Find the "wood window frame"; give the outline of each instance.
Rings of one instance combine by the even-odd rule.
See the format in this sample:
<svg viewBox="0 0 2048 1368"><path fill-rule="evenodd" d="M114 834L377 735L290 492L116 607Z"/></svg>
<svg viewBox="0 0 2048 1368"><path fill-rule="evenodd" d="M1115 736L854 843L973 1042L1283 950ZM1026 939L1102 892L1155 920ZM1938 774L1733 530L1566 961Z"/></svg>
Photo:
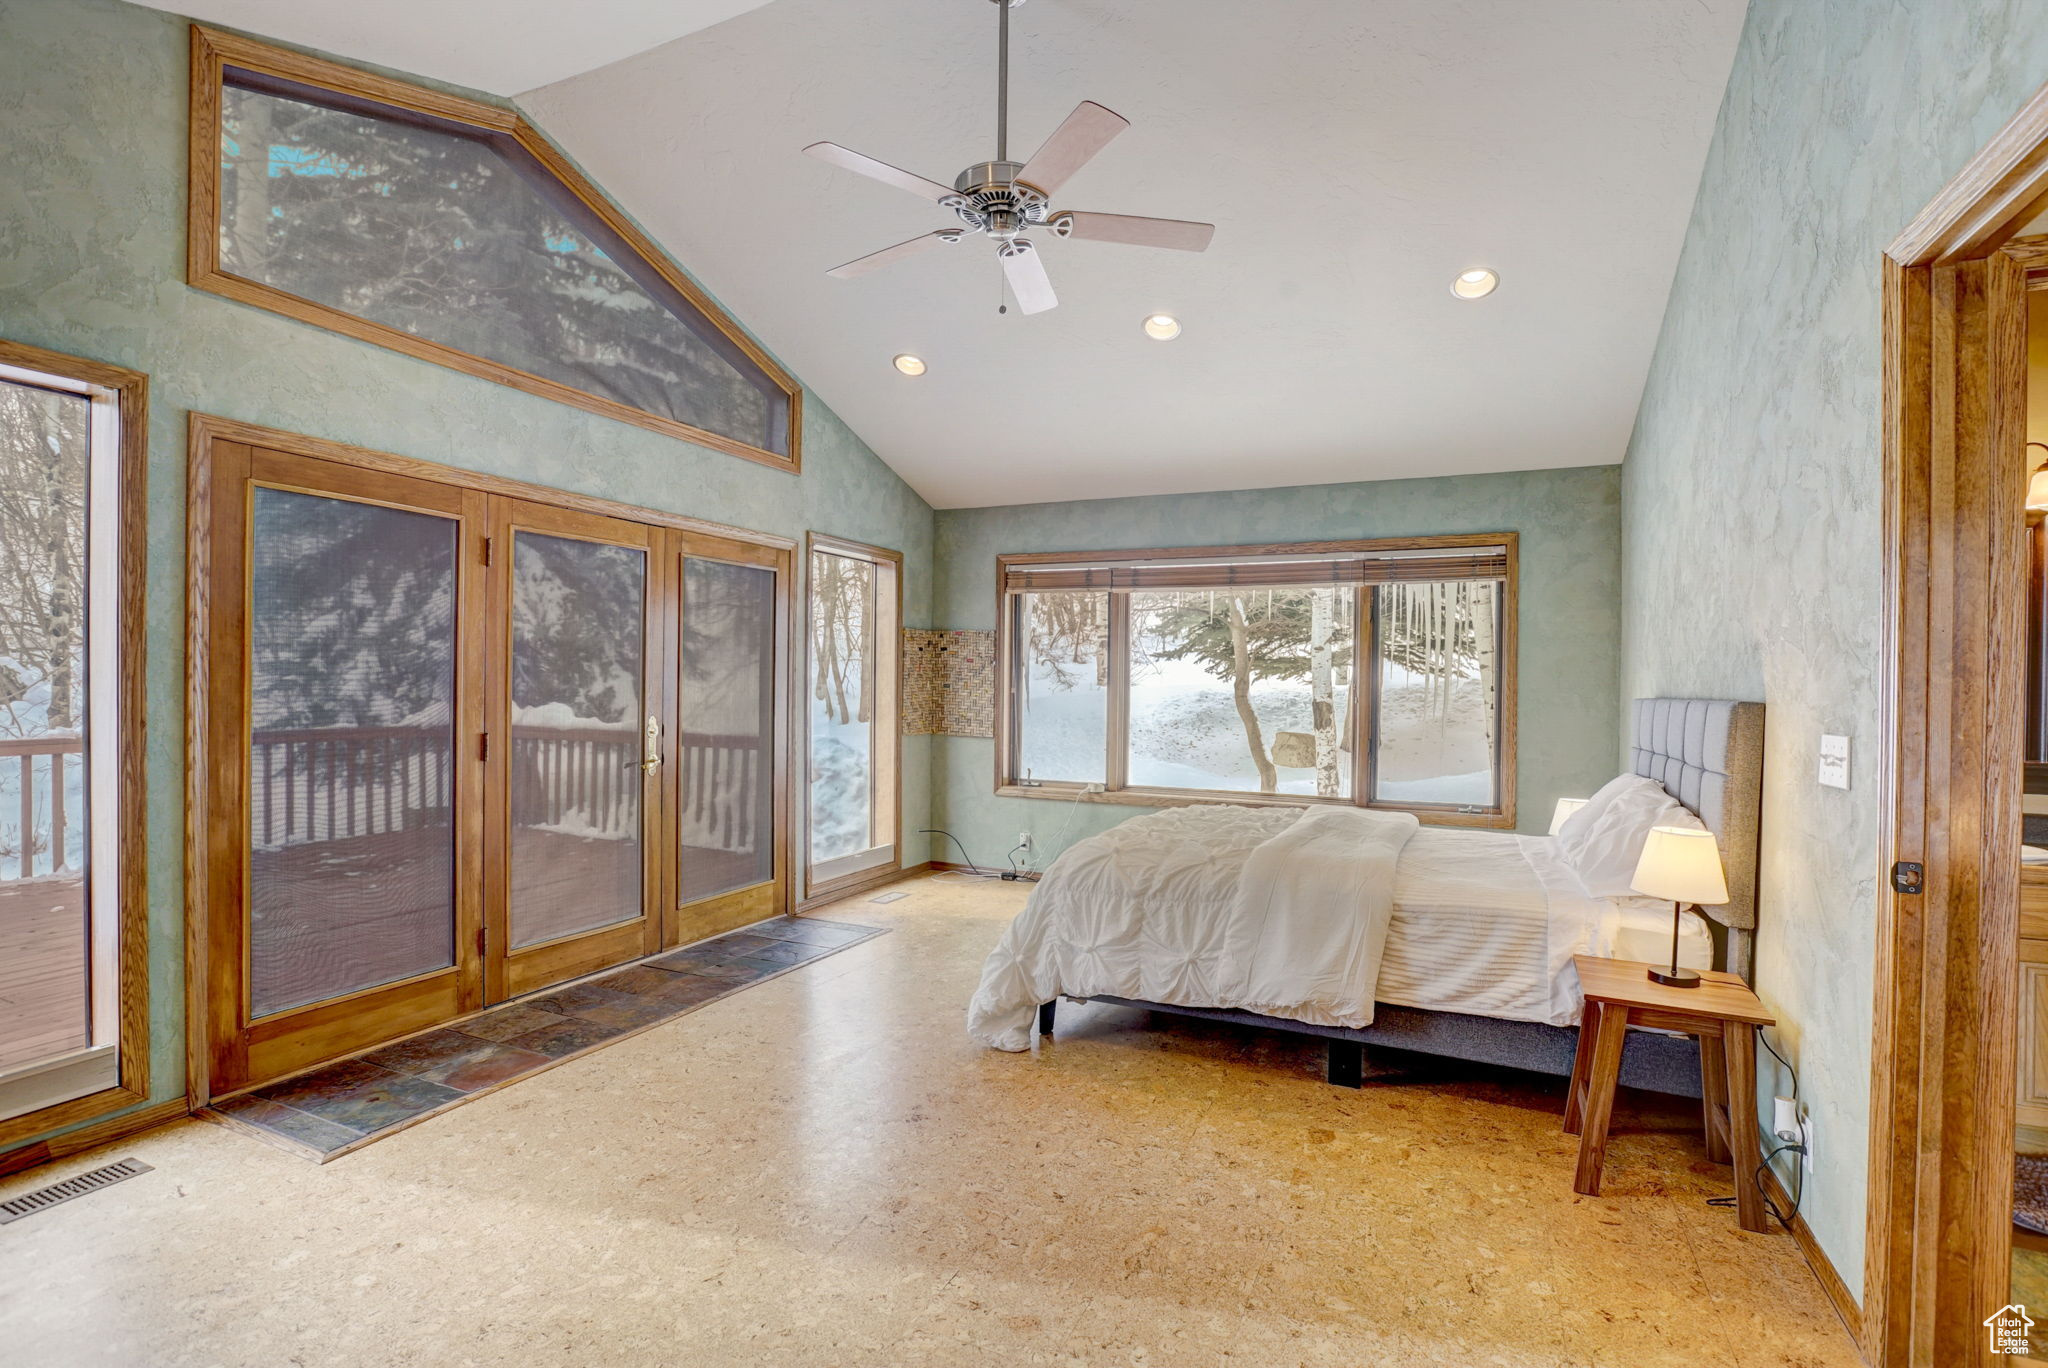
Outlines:
<svg viewBox="0 0 2048 1368"><path fill-rule="evenodd" d="M877 779L877 790L887 790L892 833L892 856L881 864L813 884L811 877L809 805L805 804L802 866L804 894L797 910L811 909L901 877L905 846L903 826L902 766L903 729L901 708L903 559L902 552L815 531L808 533L805 545L803 647L798 664L802 676L796 697L803 703L804 735L797 778L798 791L809 794L808 769L810 762L809 693L812 641L810 566L813 554L835 554L891 567L893 589L887 633L877 633L878 644L890 651L891 661L877 664L877 681L888 717L887 745L876 749L888 771ZM883 729L877 724L876 738L883 739Z"/></svg>
<svg viewBox="0 0 2048 1368"><path fill-rule="evenodd" d="M196 24L191 26L191 70L188 162L187 281L193 287L517 389L791 473L801 473L802 387L598 187L516 110L471 100ZM785 399L789 451L787 455L673 419L322 304L223 270L219 258L221 94L229 66L465 127L490 139L510 142L571 194L587 213L714 327Z"/></svg>
<svg viewBox="0 0 2048 1368"><path fill-rule="evenodd" d="M1511 830L1517 823L1516 734L1519 570L1518 533L1499 533L1230 546L1181 547L1107 551L1007 553L995 557L995 792L997 796L1123 806L1164 807L1220 804L1246 806L1355 806L1414 813L1426 825ZM1070 563L1109 565L1174 558L1255 560L1263 558L1454 550L1504 545L1507 567L1502 583L1498 639L1496 805L1479 811L1463 811L1451 804L1396 804L1372 799L1372 743L1359 746L1353 756L1351 798L1133 786L1127 785L1129 689L1114 687L1123 674L1116 663L1128 657L1128 613L1111 612L1108 637L1112 682L1107 705L1106 778L1101 792L1075 781L1044 781L1025 786L1015 779L1018 718L1012 701L1016 624L1005 579L1013 568ZM1355 736L1370 737L1376 724L1377 673L1368 682L1356 668L1351 694ZM1362 661L1372 641L1370 594L1359 593L1354 630Z"/></svg>
<svg viewBox="0 0 2048 1368"><path fill-rule="evenodd" d="M632 521L667 530L663 557L678 557L693 537L745 545L780 576L776 647L790 657L788 634L795 539L317 438L194 411L188 419L185 790L186 794L185 867L185 1107L197 1111L212 1098L213 1023L222 977L213 968L209 929L216 911L216 869L240 868L241 812L222 803L214 788L235 768L236 754L223 754L229 730L215 726L213 660L217 637L214 587L234 550L216 545L215 530L226 493L215 472L250 447L334 464L356 471L430 482L450 489L543 505L554 510ZM777 783L777 875L765 899L720 903L715 923L704 914L680 924L675 919L669 887L662 891L665 930L700 937L785 910L795 881L784 860L783 836L792 770L778 758L769 768ZM483 811L479 802L470 839L481 850ZM671 671L662 671L664 708L676 688ZM668 841L673 826L665 815L657 827ZM141 603L139 576L132 602Z"/></svg>
<svg viewBox="0 0 2048 1368"><path fill-rule="evenodd" d="M113 642L116 658L113 704L116 715L96 744L113 749L116 796L111 822L120 856L115 871L113 1032L116 1049L115 1084L0 1121L0 1147L148 1102L150 1091L145 689L146 677L148 379L142 372L19 343L0 341L0 367L67 380L86 388L95 402L111 405L118 425L115 455L120 502L114 530L118 605Z"/></svg>
<svg viewBox="0 0 2048 1368"><path fill-rule="evenodd" d="M1866 1357L1878 1366L1999 1364L1980 1322L2009 1301L2018 1012L2019 858L2025 694L2024 550L2026 293L2048 267L2048 242L2011 238L2048 204L2048 87L2044 87L1916 217L1883 255L1884 612L1877 913L1866 1257L1862 1306L1845 1308ZM1920 865L1917 886L1899 865Z"/></svg>

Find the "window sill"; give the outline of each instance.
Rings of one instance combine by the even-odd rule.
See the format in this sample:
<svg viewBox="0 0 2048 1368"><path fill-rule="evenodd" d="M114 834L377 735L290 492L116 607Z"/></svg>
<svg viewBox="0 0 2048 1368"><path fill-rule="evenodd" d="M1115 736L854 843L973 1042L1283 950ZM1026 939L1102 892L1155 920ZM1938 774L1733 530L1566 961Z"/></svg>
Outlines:
<svg viewBox="0 0 2048 1368"><path fill-rule="evenodd" d="M997 786L995 796L1121 806L1163 807L1215 805L1268 807L1357 806L1346 800L1304 795L1279 795L1263 793L1222 793L1137 787L1089 794L1080 784L1048 784L1030 786L1007 784ZM1512 829L1517 822L1512 811L1459 812L1453 809L1400 807L1375 803L1369 810L1412 812L1423 825L1486 829Z"/></svg>
<svg viewBox="0 0 2048 1368"><path fill-rule="evenodd" d="M123 1085L117 1085L15 1115L0 1122L0 1149L35 1136L65 1129L110 1113L147 1102L147 1095L139 1089ZM184 1105L182 1097L176 1104L181 1110Z"/></svg>

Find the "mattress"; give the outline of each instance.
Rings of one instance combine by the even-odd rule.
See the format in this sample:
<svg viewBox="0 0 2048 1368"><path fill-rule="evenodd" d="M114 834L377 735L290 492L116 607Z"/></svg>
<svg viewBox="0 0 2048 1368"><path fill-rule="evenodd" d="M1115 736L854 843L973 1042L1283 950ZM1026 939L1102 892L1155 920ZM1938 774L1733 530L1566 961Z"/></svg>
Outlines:
<svg viewBox="0 0 2048 1368"><path fill-rule="evenodd" d="M1669 959L1672 915L1668 902L1588 900L1553 855L1549 839L1504 833L1424 827L1407 842L1398 867L1392 920L1375 997L1393 1005L1564 1025L1577 1021L1580 996L1570 957L1577 952L1651 961ZM1709 969L1713 960L1712 933L1699 913L1687 910L1681 922L1680 964Z"/></svg>

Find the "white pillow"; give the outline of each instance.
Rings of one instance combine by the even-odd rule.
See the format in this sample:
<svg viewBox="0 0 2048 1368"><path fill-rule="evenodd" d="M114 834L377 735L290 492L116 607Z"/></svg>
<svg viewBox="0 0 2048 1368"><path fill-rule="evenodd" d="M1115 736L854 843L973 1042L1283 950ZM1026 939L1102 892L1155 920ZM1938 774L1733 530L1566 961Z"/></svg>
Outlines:
<svg viewBox="0 0 2048 1368"><path fill-rule="evenodd" d="M1556 837L1560 856L1574 869L1590 895L1602 898L1639 898L1630 885L1651 828L1662 825L1704 830L1704 824L1655 781L1633 774L1620 776L1601 788L1586 805L1563 824Z"/></svg>

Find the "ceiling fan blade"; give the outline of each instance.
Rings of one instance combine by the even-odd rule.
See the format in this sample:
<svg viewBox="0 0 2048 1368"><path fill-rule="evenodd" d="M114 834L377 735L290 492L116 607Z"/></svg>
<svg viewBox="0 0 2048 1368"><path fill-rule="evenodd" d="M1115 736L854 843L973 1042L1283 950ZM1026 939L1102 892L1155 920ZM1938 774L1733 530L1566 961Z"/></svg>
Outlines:
<svg viewBox="0 0 2048 1368"><path fill-rule="evenodd" d="M1129 122L1109 109L1091 101L1082 101L1027 162L1017 178L1051 196L1118 134L1129 127Z"/></svg>
<svg viewBox="0 0 2048 1368"><path fill-rule="evenodd" d="M955 190L830 142L818 142L803 148L804 152L830 164L874 179L936 202L941 202L956 195Z"/></svg>
<svg viewBox="0 0 2048 1368"><path fill-rule="evenodd" d="M962 235L961 231L949 229L932 232L880 250L831 269L826 273L834 278L849 279L864 275L900 259L918 254L941 243L957 242Z"/></svg>
<svg viewBox="0 0 2048 1368"><path fill-rule="evenodd" d="M1055 216L1050 225L1059 236L1192 252L1205 251L1213 236L1215 225L1207 223L1115 214L1069 211Z"/></svg>
<svg viewBox="0 0 2048 1368"><path fill-rule="evenodd" d="M1058 300L1042 260L1029 240L1017 239L1000 251L1002 266L1021 313L1029 315L1057 307Z"/></svg>

